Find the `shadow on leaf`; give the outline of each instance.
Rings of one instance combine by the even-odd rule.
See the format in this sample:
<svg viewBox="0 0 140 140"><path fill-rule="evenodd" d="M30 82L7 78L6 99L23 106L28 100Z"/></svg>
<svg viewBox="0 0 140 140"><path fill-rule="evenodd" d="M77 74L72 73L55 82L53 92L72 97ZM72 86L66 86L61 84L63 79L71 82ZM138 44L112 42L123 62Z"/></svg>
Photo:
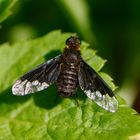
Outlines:
<svg viewBox="0 0 140 140"><path fill-rule="evenodd" d="M37 94L32 95L34 96L34 101L36 105L42 108L49 109L50 109L58 105L63 101L61 100L65 100L66 99L60 96L59 95L57 91L56 85L55 84L51 86L47 89L42 91ZM86 102L87 97L85 97L87 96L82 94L84 94L79 88L74 95L67 98L70 98L71 100L75 100L76 105L78 102L78 100L84 102L82 103Z"/></svg>
<svg viewBox="0 0 140 140"><path fill-rule="evenodd" d="M57 90L55 85L50 86L48 89L42 91L37 94L32 95L34 96L34 101L36 105L42 108L50 109L58 105L62 100L62 98L58 95Z"/></svg>
<svg viewBox="0 0 140 140"><path fill-rule="evenodd" d="M57 94L57 90L55 86L56 85L53 85L51 86L47 89L40 92L34 93L35 94L31 94L24 96L16 96L12 94L11 87L4 91L0 94L0 102L1 104L4 103L12 105L12 104L17 103L22 103L26 102L29 98L33 97L34 101L34 103L38 106L42 108L50 109L57 105L62 101L61 97Z"/></svg>
<svg viewBox="0 0 140 140"><path fill-rule="evenodd" d="M30 95L24 96L16 96L12 94L11 87L10 87L4 91L0 94L0 103L12 104L13 103L19 103L22 102L20 103L27 101L31 96Z"/></svg>
<svg viewBox="0 0 140 140"><path fill-rule="evenodd" d="M55 51L51 51L51 52L46 54L44 57L46 61L55 57L56 57L56 56L61 54L60 50L53 50Z"/></svg>

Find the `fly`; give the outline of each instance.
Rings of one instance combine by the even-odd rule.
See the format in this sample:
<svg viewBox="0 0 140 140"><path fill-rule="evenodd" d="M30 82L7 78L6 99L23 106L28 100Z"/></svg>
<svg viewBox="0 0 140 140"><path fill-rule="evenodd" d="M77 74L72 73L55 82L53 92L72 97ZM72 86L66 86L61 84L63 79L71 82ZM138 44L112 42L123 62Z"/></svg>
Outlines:
<svg viewBox="0 0 140 140"><path fill-rule="evenodd" d="M97 73L94 69L89 66L82 58L80 52L80 47L81 43L79 38L76 36L72 36L66 40L66 46L62 54L57 56L52 59L49 60L35 68L19 78L15 83L12 88L12 91L14 95L21 95L19 96L25 95L43 90L49 87L51 84L56 83L58 91L58 94L63 97L68 97L74 95L72 94L76 94L76 90L79 85L80 87L83 91L90 99L95 101L99 106L110 112L114 112L117 110L118 106L118 102L114 94L111 89L105 82Z"/></svg>

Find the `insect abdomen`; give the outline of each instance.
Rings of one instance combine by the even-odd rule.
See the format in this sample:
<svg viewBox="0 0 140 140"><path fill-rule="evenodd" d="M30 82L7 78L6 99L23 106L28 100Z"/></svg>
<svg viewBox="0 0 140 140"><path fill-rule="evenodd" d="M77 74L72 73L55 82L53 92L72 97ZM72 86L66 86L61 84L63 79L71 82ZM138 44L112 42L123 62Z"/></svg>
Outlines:
<svg viewBox="0 0 140 140"><path fill-rule="evenodd" d="M57 85L58 87L58 93L61 95L59 96L67 97L73 94L75 93L73 92L75 92L78 80L77 77L78 73L77 66L75 66L75 65L71 63L71 64L68 65L68 64L63 65L59 76L58 79Z"/></svg>

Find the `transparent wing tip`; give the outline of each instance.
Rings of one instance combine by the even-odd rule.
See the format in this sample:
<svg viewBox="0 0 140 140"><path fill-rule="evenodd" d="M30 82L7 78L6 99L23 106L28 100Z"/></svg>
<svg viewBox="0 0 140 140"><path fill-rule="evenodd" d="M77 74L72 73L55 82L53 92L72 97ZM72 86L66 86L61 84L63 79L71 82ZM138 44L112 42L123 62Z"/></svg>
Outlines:
<svg viewBox="0 0 140 140"><path fill-rule="evenodd" d="M118 108L118 102L115 96L111 97L107 94L103 95L102 95L100 91L91 92L90 90L88 91L86 91L87 96L91 99L95 101L99 106L106 110L110 112L116 112Z"/></svg>
<svg viewBox="0 0 140 140"><path fill-rule="evenodd" d="M13 86L12 89L12 93L15 95L23 96L28 94L43 90L44 89L46 89L49 85L45 82L41 83L37 80L31 82L27 80L21 81L23 80L17 80Z"/></svg>
<svg viewBox="0 0 140 140"><path fill-rule="evenodd" d="M111 97L107 94L102 96L102 100L96 99L95 100L96 103L103 108L108 111L114 113L112 112L116 112L118 108L118 102L116 98L114 97L116 96Z"/></svg>
<svg viewBox="0 0 140 140"><path fill-rule="evenodd" d="M25 95L25 91L24 86L27 81L28 80L23 81L19 80L17 80L13 86L12 89L12 93L15 95Z"/></svg>

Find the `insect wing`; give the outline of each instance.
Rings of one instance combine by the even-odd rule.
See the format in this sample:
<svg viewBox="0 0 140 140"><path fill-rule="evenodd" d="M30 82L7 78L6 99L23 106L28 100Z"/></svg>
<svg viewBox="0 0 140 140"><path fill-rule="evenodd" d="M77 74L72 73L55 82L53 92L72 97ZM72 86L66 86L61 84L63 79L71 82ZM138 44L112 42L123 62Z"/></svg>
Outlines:
<svg viewBox="0 0 140 140"><path fill-rule="evenodd" d="M80 68L78 76L79 83L80 87L90 99L94 100L97 104L106 110L110 111L111 112L115 112L117 110L118 106L118 102L109 86L105 83L103 79L87 64L82 60L81 60L80 64Z"/></svg>
<svg viewBox="0 0 140 140"><path fill-rule="evenodd" d="M60 61L61 55L59 55L52 59L51 59L40 65L36 68L27 73L18 79L15 83L12 88L12 91L14 95L24 95L37 92L45 89L50 85L56 81L59 75L60 71Z"/></svg>

